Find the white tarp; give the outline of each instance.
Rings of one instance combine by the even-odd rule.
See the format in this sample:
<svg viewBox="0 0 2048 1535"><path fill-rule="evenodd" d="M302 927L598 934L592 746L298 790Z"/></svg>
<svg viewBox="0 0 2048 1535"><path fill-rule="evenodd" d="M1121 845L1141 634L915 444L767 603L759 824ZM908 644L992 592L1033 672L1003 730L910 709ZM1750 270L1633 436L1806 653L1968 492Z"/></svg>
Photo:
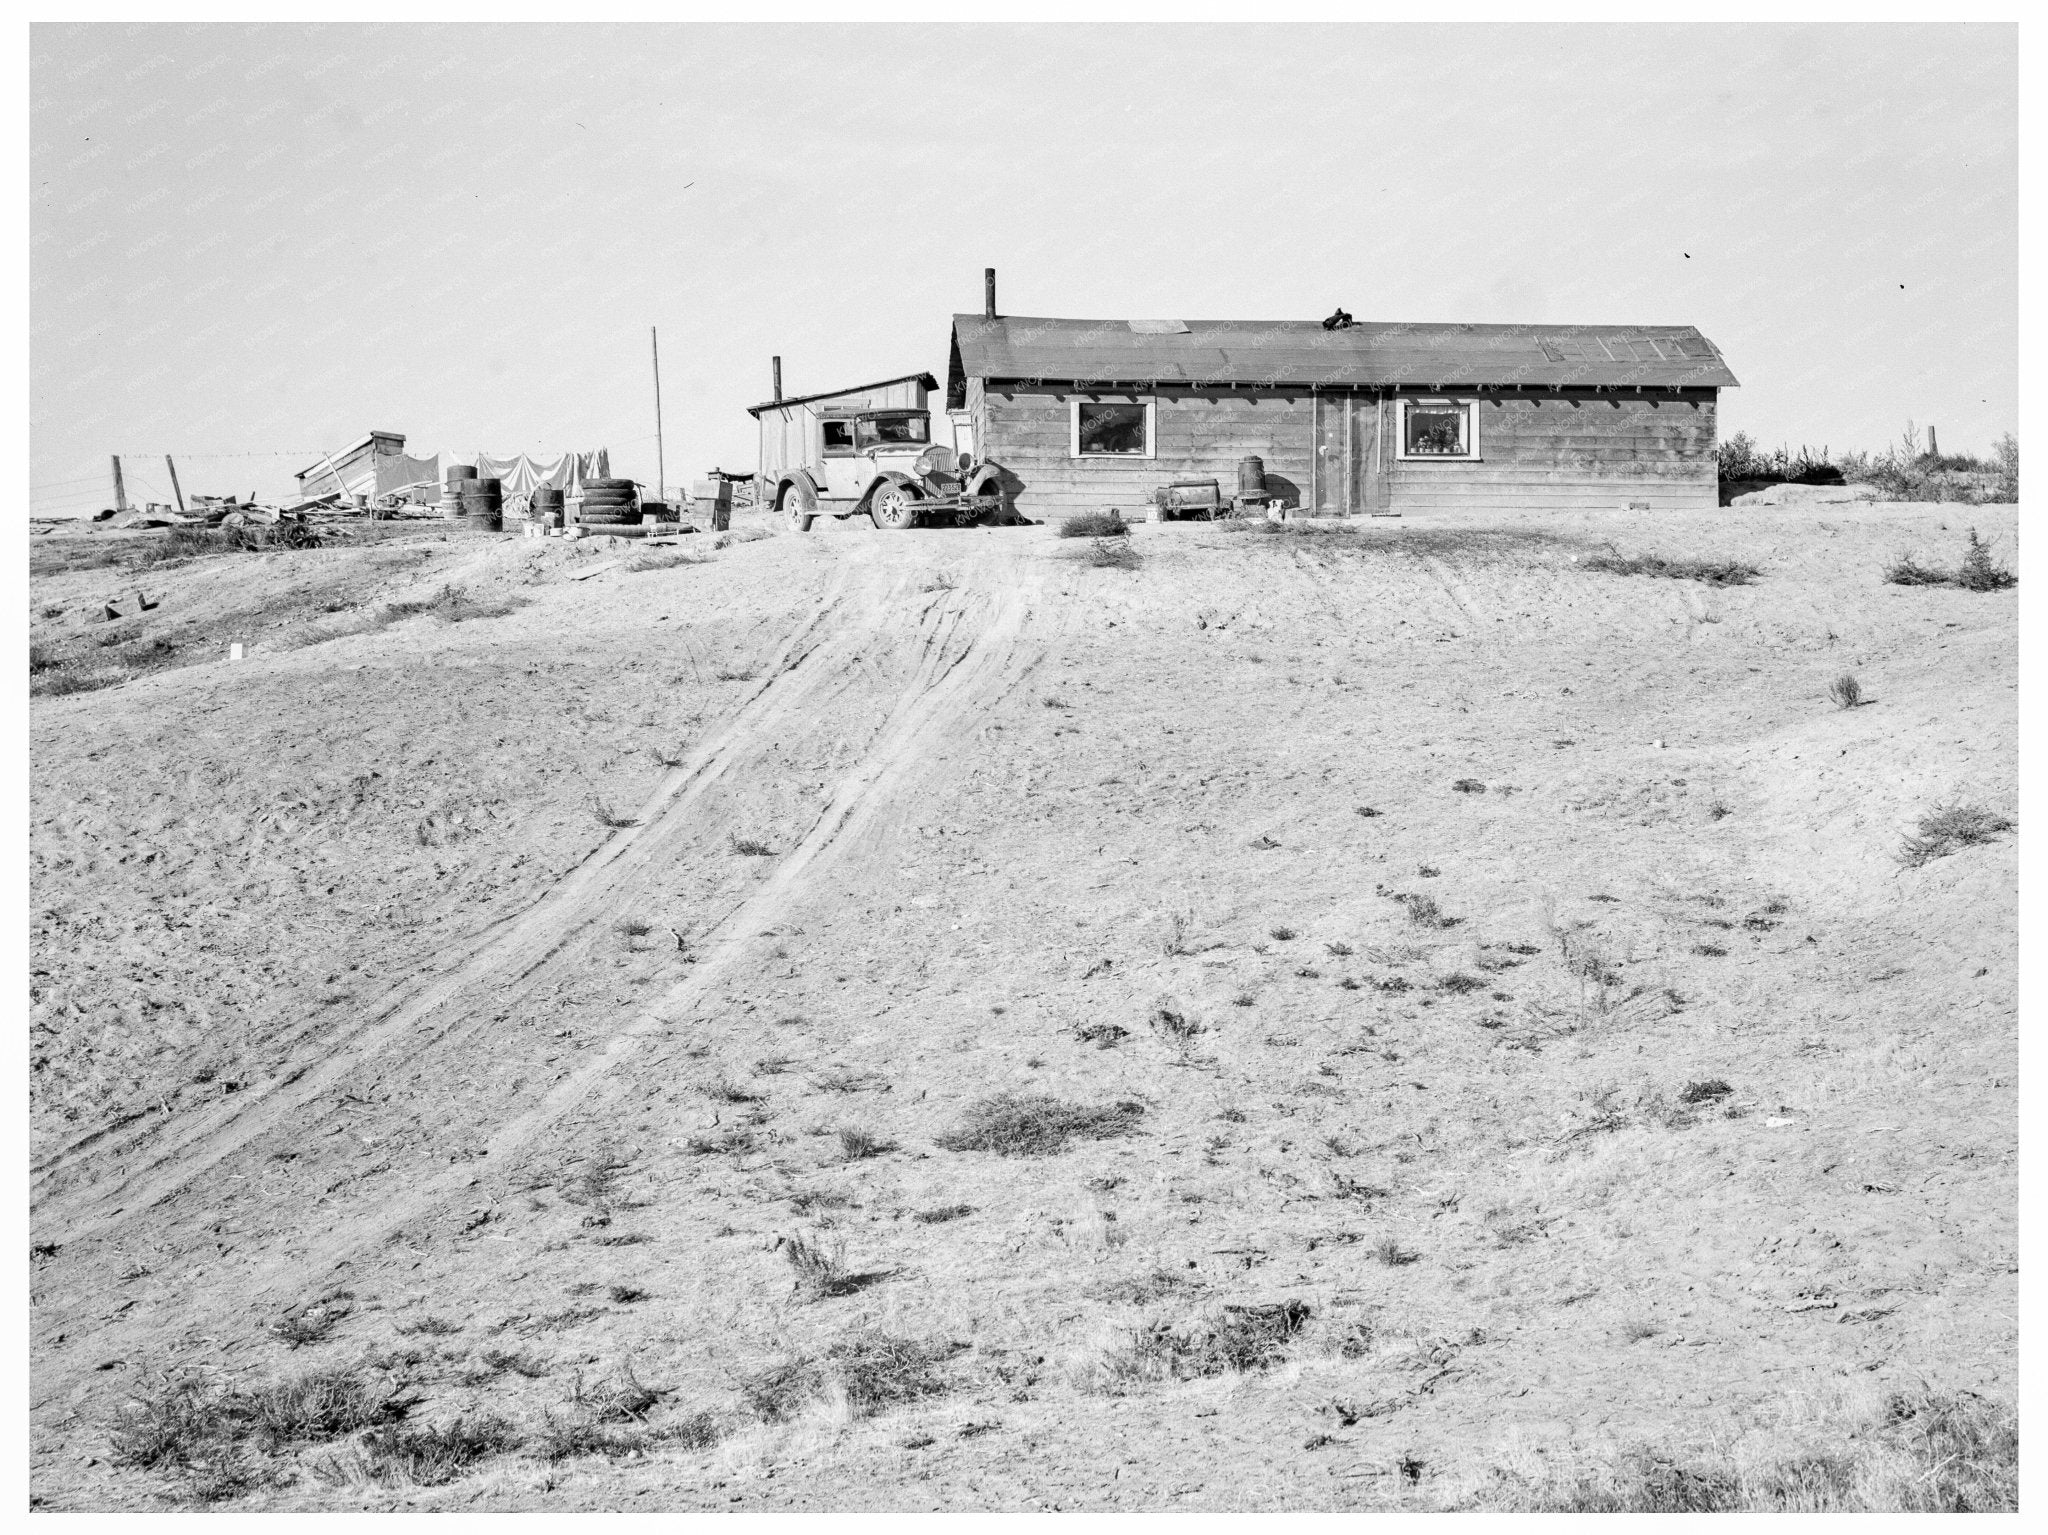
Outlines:
<svg viewBox="0 0 2048 1535"><path fill-rule="evenodd" d="M566 453L549 459L525 455L502 457L479 452L472 454L443 453L434 460L438 479L449 465L473 464L480 478L499 478L506 499L516 495L529 495L536 487L545 485L559 488L568 493L580 493L585 479L610 477L608 448L586 453Z"/></svg>

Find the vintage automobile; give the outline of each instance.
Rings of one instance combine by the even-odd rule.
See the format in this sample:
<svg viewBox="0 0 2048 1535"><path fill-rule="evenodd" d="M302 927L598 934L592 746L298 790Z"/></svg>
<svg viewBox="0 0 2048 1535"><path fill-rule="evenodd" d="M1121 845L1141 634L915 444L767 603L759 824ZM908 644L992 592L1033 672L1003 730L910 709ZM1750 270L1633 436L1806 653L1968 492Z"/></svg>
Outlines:
<svg viewBox="0 0 2048 1535"><path fill-rule="evenodd" d="M819 514L844 518L865 513L877 529L907 529L920 523L965 525L1005 515L999 469L930 442L929 412L916 409L884 409L820 413L822 452L814 461L787 468L773 488L774 505L798 532L808 531Z"/></svg>

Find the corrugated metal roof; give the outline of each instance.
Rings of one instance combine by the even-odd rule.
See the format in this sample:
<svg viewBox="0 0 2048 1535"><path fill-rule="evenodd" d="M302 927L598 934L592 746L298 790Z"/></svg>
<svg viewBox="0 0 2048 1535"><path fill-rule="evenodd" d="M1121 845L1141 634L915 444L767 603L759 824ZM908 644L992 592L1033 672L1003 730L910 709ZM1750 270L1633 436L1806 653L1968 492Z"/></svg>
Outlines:
<svg viewBox="0 0 2048 1535"><path fill-rule="evenodd" d="M1325 330L1319 321L1187 321L1185 334L1136 330L1131 322L962 314L954 316L953 337L958 374L982 379L1323 385L1512 386L1731 386L1737 383L1715 346L1694 327L1663 325L1539 325L1411 324L1365 321L1340 330Z"/></svg>
<svg viewBox="0 0 2048 1535"><path fill-rule="evenodd" d="M747 408L749 414L757 419L764 410L885 388L895 384L907 382L921 382L927 390L936 390L938 386L936 379L927 371L894 377L867 384L817 393L805 396L787 397L778 401L769 401Z"/></svg>

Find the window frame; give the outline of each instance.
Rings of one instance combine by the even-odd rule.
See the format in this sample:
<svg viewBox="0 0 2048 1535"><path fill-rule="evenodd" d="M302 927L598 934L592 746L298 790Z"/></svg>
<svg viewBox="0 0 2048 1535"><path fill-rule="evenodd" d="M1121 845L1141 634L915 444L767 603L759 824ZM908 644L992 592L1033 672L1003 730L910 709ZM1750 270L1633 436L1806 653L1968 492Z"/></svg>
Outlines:
<svg viewBox="0 0 2048 1535"><path fill-rule="evenodd" d="M822 456L829 458L842 458L858 456L859 450L853 416L830 415L820 417L820 439ZM842 448L834 448L825 437L826 426L834 423L843 423L847 432L847 445Z"/></svg>
<svg viewBox="0 0 2048 1535"><path fill-rule="evenodd" d="M1075 395L1069 402L1069 456L1071 460L1094 462L1141 462L1154 460L1157 456L1157 396L1132 394L1123 398L1105 399L1100 396ZM1091 452L1085 454L1081 448L1079 414L1083 405L1141 405L1144 411L1144 450L1138 454Z"/></svg>
<svg viewBox="0 0 2048 1535"><path fill-rule="evenodd" d="M1478 400L1431 396L1431 397L1400 397L1396 436L1396 461L1406 463L1464 464L1481 461ZM1409 409L1413 405L1436 411L1456 406L1465 412L1467 449L1463 454L1413 453L1407 450Z"/></svg>

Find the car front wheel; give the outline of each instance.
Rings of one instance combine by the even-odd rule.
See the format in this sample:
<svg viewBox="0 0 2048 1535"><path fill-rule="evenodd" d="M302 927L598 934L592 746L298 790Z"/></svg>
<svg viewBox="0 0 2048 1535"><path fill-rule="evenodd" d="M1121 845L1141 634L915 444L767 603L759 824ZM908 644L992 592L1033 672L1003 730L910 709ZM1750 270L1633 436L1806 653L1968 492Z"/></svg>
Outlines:
<svg viewBox="0 0 2048 1535"><path fill-rule="evenodd" d="M873 490L868 504L871 520L877 529L898 530L911 528L915 523L918 498L899 483L887 482Z"/></svg>

